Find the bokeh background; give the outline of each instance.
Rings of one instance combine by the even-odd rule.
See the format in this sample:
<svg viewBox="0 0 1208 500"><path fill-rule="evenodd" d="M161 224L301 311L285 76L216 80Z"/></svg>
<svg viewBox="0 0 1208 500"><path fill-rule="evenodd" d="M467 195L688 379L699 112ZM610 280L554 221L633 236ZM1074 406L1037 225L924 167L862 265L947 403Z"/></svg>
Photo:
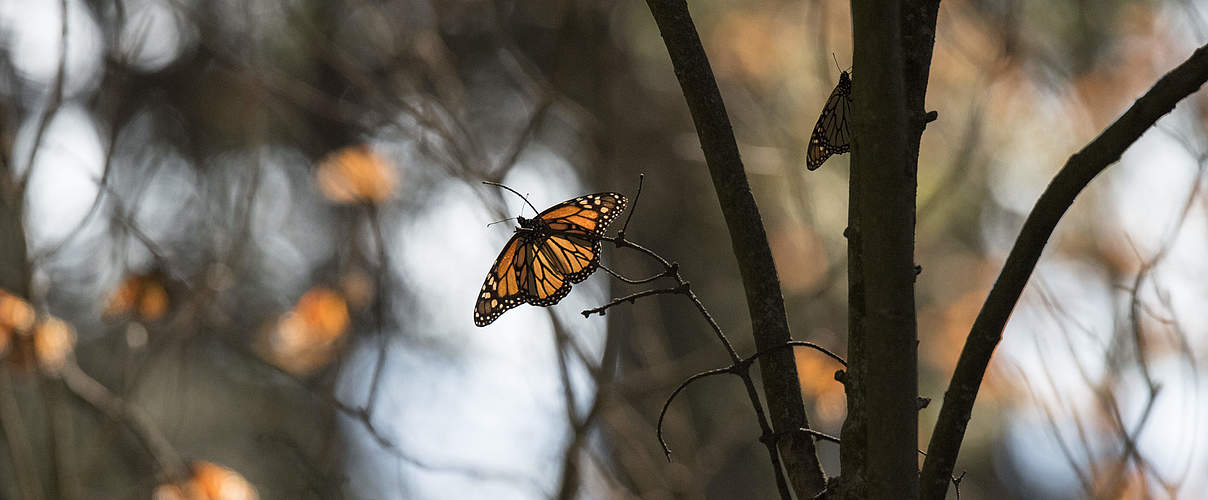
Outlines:
<svg viewBox="0 0 1208 500"><path fill-rule="evenodd" d="M634 193L640 172L647 178L627 235L674 261L743 353L753 349L737 270L696 137L660 38L643 2L594 0L0 0L0 365L0 498L276 499L774 498L775 490L750 405L736 380L709 379L675 400L665 426L674 461L665 461L653 428L662 402L682 377L727 363L725 353L686 299L654 297L586 319L578 312L639 289L597 272L554 308L518 307L485 329L473 326L471 312L481 281L514 224L489 222L531 213L520 199L480 181L504 182L542 207L595 190ZM1198 498L1208 487L1208 315L1208 202L1203 195L1208 97L1200 93L1179 105L1083 194L1057 230L993 360L958 465L960 498ZM945 0L941 5L927 106L939 112L922 141L917 250L921 393L934 401L920 416L922 449L964 337L1030 207L1057 168L1163 74L1208 40L1208 5L1194 0ZM690 4L723 93L776 259L795 337L845 351L846 155L807 174L802 153L815 118L852 52L848 3L823 0L699 0ZM801 386L814 427L837 435L846 406L832 363L810 352L799 352ZM608 250L603 260L630 277L659 270L639 254ZM837 447L818 444L829 474L839 474Z"/></svg>

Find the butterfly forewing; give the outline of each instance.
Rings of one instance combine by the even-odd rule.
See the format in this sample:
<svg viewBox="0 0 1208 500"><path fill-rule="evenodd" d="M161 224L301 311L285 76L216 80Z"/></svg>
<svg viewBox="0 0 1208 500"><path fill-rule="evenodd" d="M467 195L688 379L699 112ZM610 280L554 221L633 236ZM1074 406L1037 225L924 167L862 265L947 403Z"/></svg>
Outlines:
<svg viewBox="0 0 1208 500"><path fill-rule="evenodd" d="M847 117L850 110L851 98L851 80L848 72L842 72L838 84L832 92L827 101L812 132L807 150L807 168L812 171L818 168L832 155L850 152L850 133Z"/></svg>
<svg viewBox="0 0 1208 500"><path fill-rule="evenodd" d="M505 311L525 302L539 306L554 305L568 294L572 283L582 282L599 267L600 240L610 222L625 209L626 199L622 194L608 192L583 196L554 205L536 216L530 229L515 234L497 258L483 285L475 307L475 324L479 326L490 324Z"/></svg>
<svg viewBox="0 0 1208 500"><path fill-rule="evenodd" d="M556 232L586 233L597 238L602 237L607 226L624 208L627 199L622 194L609 192L583 196L557 204L537 215L536 220L544 222L550 229Z"/></svg>
<svg viewBox="0 0 1208 500"><path fill-rule="evenodd" d="M517 234L510 239L496 260L482 287L475 308L474 315L475 325L484 326L492 322L504 312L525 302L524 283L527 266L524 255L526 246L524 240L524 234Z"/></svg>

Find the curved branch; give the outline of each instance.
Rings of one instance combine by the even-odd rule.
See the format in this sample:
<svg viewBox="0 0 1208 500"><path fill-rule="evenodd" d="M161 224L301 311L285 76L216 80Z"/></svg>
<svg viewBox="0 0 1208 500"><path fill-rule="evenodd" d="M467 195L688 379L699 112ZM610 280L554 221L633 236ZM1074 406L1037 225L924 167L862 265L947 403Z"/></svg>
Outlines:
<svg viewBox="0 0 1208 500"><path fill-rule="evenodd" d="M944 402L928 450L929 455L922 470L922 499L942 499L945 495L974 402L994 349L1001 339L1002 332L1056 225L1078 195L1096 175L1118 160L1124 151L1160 118L1171 111L1179 101L1198 90L1208 79L1208 44L1196 50L1188 59L1162 78L1118 119L1080 151L1069 158L1038 200L1025 222L1001 272L972 327L945 395Z"/></svg>
<svg viewBox="0 0 1208 500"><path fill-rule="evenodd" d="M744 359L744 363L749 364L755 361L760 357L764 355L786 347L807 347L817 351L836 361L845 367L847 366L847 362L843 358L826 348L815 343L807 341L798 341L794 340L778 346L759 351Z"/></svg>
<svg viewBox="0 0 1208 500"><path fill-rule="evenodd" d="M695 381L712 376L724 374L734 374L732 367L726 367L713 369L695 374L681 382L666 400L660 412L656 427L656 432L658 440L668 461L671 461L671 452L662 435L663 431L663 422L670 405L677 395Z"/></svg>
<svg viewBox="0 0 1208 500"><path fill-rule="evenodd" d="M685 0L647 0L647 4L662 36L700 141L701 147L729 232L731 243L741 275L755 343L758 349L766 349L791 340L779 279L759 210L751 191L721 94ZM771 421L776 430L809 427L791 353L780 350L760 366ZM826 477L819 462L812 439L790 439L780 451L796 496L807 499L826 488ZM779 461L776 450L769 450L774 465Z"/></svg>

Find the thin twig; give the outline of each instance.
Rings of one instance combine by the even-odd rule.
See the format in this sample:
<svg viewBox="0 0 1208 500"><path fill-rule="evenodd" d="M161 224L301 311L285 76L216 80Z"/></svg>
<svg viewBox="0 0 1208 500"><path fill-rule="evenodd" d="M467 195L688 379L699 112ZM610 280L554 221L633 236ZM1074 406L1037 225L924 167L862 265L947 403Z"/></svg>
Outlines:
<svg viewBox="0 0 1208 500"><path fill-rule="evenodd" d="M776 433L764 437L763 439L768 439L777 440L786 435L794 433L804 433L819 439L837 444L841 444L840 438L808 428L800 428Z"/></svg>
<svg viewBox="0 0 1208 500"><path fill-rule="evenodd" d="M664 294L677 294L684 293L683 287L678 287L654 289L638 292L615 299L601 306L581 311L581 314L586 318L594 314L604 315L607 309L627 302L634 303L637 299L650 296Z"/></svg>
<svg viewBox="0 0 1208 500"><path fill-rule="evenodd" d="M640 279L634 279L628 278L600 263L598 267L611 275L621 281L630 284L643 284L651 282L661 278L673 276L667 273L666 271L660 272L649 277Z"/></svg>
<svg viewBox="0 0 1208 500"><path fill-rule="evenodd" d="M598 313L627 301L631 302L638 298L652 295L672 293L685 295L708 323L734 363L738 363L742 359L720 326L692 290L688 281L684 279L677 263L672 262L655 252L643 246L628 240L622 232L614 237L605 237L600 240L611 242L618 248L632 248L652 258L664 268L664 274L675 279L677 283L675 287L660 289L648 290L617 299L600 307L583 311L584 316L587 317L594 313Z"/></svg>
<svg viewBox="0 0 1208 500"><path fill-rule="evenodd" d="M182 480L188 476L188 467L167 438L155 425L145 412L113 393L106 387L83 371L74 361L69 359L61 369L60 375L65 385L71 393L117 422L124 424L137 438L158 466L165 482L174 482Z"/></svg>
<svg viewBox="0 0 1208 500"><path fill-rule="evenodd" d="M378 267L374 305L374 312L378 350L377 356L371 381L370 389L365 408L367 412L374 408L380 391L381 380L387 360L387 355L389 347L385 330L385 306L386 298L389 288L388 279L390 272L379 212L377 206L370 204L368 208L368 218L372 229L378 256Z"/></svg>
<svg viewBox="0 0 1208 500"><path fill-rule="evenodd" d="M813 342L794 340L785 344L760 351L746 358L745 361L750 362L754 362L759 357L779 349L789 347L806 347L818 351L846 367L847 363L843 358L828 349Z"/></svg>
<svg viewBox="0 0 1208 500"><path fill-rule="evenodd" d="M51 92L47 104L40 117L29 153L24 166L24 170L18 182L19 192L23 193L33 173L34 163L41 148L45 134L52 118L62 103L66 74L66 67L69 15L67 0L60 0L60 14L61 12L59 57L56 73L51 86Z"/></svg>
<svg viewBox="0 0 1208 500"><path fill-rule="evenodd" d="M630 221L633 215L636 211L637 205L641 195L645 173L640 173L638 186L630 208L625 221L618 233L623 235L627 229Z"/></svg>
<svg viewBox="0 0 1208 500"><path fill-rule="evenodd" d="M713 376L727 374L734 374L733 367L726 367L712 369L692 375L680 383L665 401L659 416L656 426L656 435L666 457L669 462L671 459L671 452L663 437L663 422L670 405L677 395L694 382L701 379Z"/></svg>

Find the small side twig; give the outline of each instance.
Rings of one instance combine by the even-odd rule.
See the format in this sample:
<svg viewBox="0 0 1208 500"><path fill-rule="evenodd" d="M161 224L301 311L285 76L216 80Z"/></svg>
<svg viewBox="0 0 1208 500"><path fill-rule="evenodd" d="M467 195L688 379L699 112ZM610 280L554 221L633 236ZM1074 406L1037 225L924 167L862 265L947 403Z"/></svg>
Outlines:
<svg viewBox="0 0 1208 500"><path fill-rule="evenodd" d="M389 289L388 279L390 272L387 253L380 218L380 214L375 204L368 206L368 218L372 230L378 256L378 271L376 275L376 288L374 300L374 316L378 346L377 358L375 362L370 388L365 408L367 412L372 410L376 403L380 390L381 381L386 363L389 346L385 330L385 307L386 295Z"/></svg>
<svg viewBox="0 0 1208 500"><path fill-rule="evenodd" d="M696 295L691 289L690 284L683 276L677 263L672 262L655 252L626 238L622 231L616 237L603 237L600 241L607 241L614 244L616 248L631 248L650 257L664 267L663 275L674 279L677 283L675 287L649 290L632 294L621 298L615 299L609 303L597 308L585 310L580 313L587 317L593 314L602 314L605 310L625 302L632 302L638 298L654 295L665 294L681 294L688 298L708 323L734 363L738 363L742 358L737 352L719 325Z"/></svg>
<svg viewBox="0 0 1208 500"><path fill-rule="evenodd" d="M644 182L644 173L640 173L638 186L630 209L626 217L626 219L619 232L620 234L624 234L634 213L636 210Z"/></svg>
<svg viewBox="0 0 1208 500"><path fill-rule="evenodd" d="M807 347L823 354L839 363L845 367L848 365L843 358L826 348L812 342L794 340L787 343L757 352L746 359L748 363L753 362L758 358L764 355L782 348L793 347Z"/></svg>
<svg viewBox="0 0 1208 500"><path fill-rule="evenodd" d="M643 284L651 282L664 277L669 277L674 276L665 271L655 274L647 278L635 279L628 278L602 264L597 265L611 275L621 281L630 284Z"/></svg>
<svg viewBox="0 0 1208 500"><path fill-rule="evenodd" d="M761 440L777 440L786 435L796 433L804 433L824 441L828 441L837 444L841 444L840 438L815 430L806 428L799 428L776 433L762 437Z"/></svg>
<svg viewBox="0 0 1208 500"><path fill-rule="evenodd" d="M607 309L627 302L634 303L637 299L650 296L665 294L677 294L684 293L684 287L678 286L676 287L647 290L631 294L615 299L604 305L582 311L581 314L586 318L593 314L604 315Z"/></svg>

